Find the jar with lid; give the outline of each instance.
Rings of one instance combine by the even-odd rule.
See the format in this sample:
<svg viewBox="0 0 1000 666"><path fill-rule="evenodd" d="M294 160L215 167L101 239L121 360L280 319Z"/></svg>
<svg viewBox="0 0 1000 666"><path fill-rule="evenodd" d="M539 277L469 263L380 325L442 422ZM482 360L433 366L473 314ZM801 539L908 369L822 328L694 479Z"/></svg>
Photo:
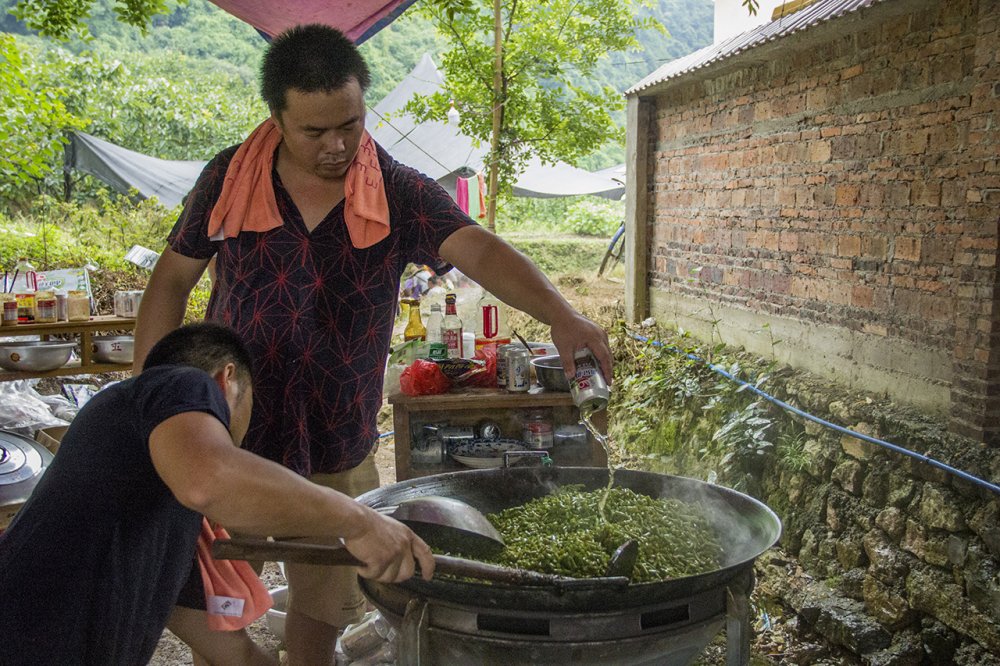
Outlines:
<svg viewBox="0 0 1000 666"><path fill-rule="evenodd" d="M0 293L0 306L2 306L2 315L0 315L0 323L3 326L12 326L18 324L18 310L17 299L13 294L7 293Z"/></svg>
<svg viewBox="0 0 1000 666"><path fill-rule="evenodd" d="M35 323L55 323L57 320L57 313L56 300L54 292L50 290L39 290L35 292Z"/></svg>
<svg viewBox="0 0 1000 666"><path fill-rule="evenodd" d="M522 438L528 448L533 449L551 449L553 445L553 421L550 409L532 409L524 412L522 419Z"/></svg>
<svg viewBox="0 0 1000 666"><path fill-rule="evenodd" d="M85 321L89 320L90 314L90 302L86 291L82 290L71 290L67 292L67 313L69 321Z"/></svg>

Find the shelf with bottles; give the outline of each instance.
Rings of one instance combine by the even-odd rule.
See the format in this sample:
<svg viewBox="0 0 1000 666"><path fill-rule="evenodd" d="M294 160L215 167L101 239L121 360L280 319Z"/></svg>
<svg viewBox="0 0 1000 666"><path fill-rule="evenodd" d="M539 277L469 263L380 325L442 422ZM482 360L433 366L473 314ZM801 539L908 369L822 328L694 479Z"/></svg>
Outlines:
<svg viewBox="0 0 1000 666"><path fill-rule="evenodd" d="M535 388L528 392L514 393L491 389L474 389L437 395L419 396L394 395L389 398L393 411L396 471L396 480L470 469L451 458L446 449L437 456L425 450L427 436L433 437L442 427L459 430L445 433L448 442L441 442L446 447L468 437L470 431L475 437L488 424L494 424L498 430L490 433L504 439L524 440L524 421L527 414L540 412L552 422L553 443L549 451L555 464L570 466L603 466L607 464L606 454L600 444L589 434L581 440L577 429L575 437L566 436L555 442L555 435L561 428L578 427L579 413L569 393ZM599 431L606 431L606 411L594 414L593 421Z"/></svg>

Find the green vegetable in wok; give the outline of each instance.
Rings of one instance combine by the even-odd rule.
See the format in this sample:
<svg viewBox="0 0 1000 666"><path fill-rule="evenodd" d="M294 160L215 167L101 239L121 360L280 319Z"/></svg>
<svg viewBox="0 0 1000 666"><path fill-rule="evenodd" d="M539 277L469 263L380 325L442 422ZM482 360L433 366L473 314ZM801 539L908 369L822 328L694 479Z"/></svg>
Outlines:
<svg viewBox="0 0 1000 666"><path fill-rule="evenodd" d="M499 564L546 573L584 578L603 576L613 551L629 539L638 539L640 546L632 582L655 582L717 570L721 564L722 547L711 526L696 506L674 499L656 499L621 488L611 488L604 509L607 521L602 520L597 505L606 491L583 492L579 486L561 488L555 493L488 516L503 537L507 548L492 561Z"/></svg>

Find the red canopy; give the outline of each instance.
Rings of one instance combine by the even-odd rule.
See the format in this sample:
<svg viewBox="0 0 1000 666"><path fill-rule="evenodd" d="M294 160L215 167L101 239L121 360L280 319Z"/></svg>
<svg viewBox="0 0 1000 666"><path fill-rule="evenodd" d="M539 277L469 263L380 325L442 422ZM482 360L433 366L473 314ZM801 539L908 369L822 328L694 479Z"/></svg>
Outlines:
<svg viewBox="0 0 1000 666"><path fill-rule="evenodd" d="M290 27L301 24L320 23L338 28L356 43L360 44L390 23L416 0L210 0L216 5L254 27L270 38Z"/></svg>

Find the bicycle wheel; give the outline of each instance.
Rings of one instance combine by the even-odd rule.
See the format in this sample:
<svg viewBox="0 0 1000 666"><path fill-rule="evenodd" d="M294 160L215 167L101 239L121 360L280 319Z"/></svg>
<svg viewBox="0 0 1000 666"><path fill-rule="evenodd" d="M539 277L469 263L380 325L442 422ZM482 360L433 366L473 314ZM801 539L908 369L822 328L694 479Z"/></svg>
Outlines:
<svg viewBox="0 0 1000 666"><path fill-rule="evenodd" d="M598 277L602 276L606 270L612 269L621 259L624 248L625 228L624 222L616 232L609 244L598 271Z"/></svg>

